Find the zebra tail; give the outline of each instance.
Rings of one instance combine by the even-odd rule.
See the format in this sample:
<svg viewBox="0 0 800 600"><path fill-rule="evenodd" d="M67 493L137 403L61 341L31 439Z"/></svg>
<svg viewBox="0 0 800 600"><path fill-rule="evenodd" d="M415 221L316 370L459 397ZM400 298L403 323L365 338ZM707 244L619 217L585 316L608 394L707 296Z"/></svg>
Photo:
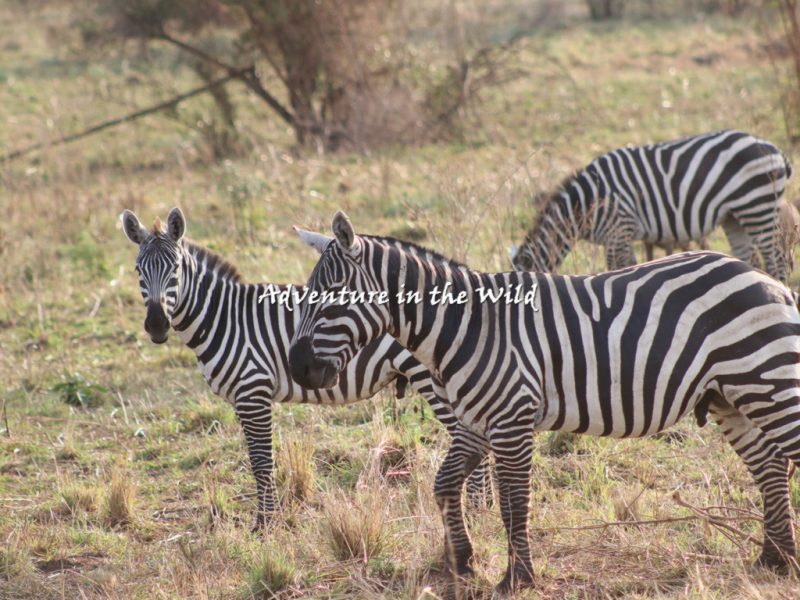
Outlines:
<svg viewBox="0 0 800 600"><path fill-rule="evenodd" d="M792 165L790 161L785 154L781 153L784 163L785 172L785 176L787 180L791 178L793 173Z"/></svg>

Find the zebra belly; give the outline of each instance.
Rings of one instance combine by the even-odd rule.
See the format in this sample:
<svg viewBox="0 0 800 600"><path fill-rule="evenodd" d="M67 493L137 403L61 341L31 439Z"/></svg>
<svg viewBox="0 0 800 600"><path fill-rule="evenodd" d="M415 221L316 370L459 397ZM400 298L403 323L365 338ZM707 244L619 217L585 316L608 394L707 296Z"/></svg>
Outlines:
<svg viewBox="0 0 800 600"><path fill-rule="evenodd" d="M625 420L608 422L602 414L589 414L588 424L582 426L578 410L567 408L571 415L558 424L558 414L551 414L546 417L536 426L535 431L562 431L583 434L600 437L625 438L632 437L645 437L659 432L671 427L692 411L705 395L706 389L691 396L685 404L685 408L674 413L668 413L662 425L659 414L646 426L640 424L638 428L634 426L629 432ZM623 403L621 399L605 401L608 413L614 412L610 405L615 402L620 407Z"/></svg>

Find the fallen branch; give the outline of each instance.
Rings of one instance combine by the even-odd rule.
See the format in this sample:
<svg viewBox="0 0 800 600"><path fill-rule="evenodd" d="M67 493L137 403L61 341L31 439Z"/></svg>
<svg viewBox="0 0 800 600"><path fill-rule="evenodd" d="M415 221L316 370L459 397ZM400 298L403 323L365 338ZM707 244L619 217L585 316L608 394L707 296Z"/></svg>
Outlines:
<svg viewBox="0 0 800 600"><path fill-rule="evenodd" d="M539 532L584 531L600 530L612 527L634 527L646 525L655 525L702 520L712 525L720 527L747 539L759 546L762 545L750 535L726 523L727 520L736 522L751 521L762 522L763 520L760 516L752 514L745 516L725 516L713 515L682 500L677 493L672 496L678 504L692 511L693 515L655 519L612 521L580 526L542 527L530 527L531 531ZM710 507L709 508L726 509L729 507Z"/></svg>
<svg viewBox="0 0 800 600"><path fill-rule="evenodd" d="M707 510L703 510L690 504L681 498L679 492L675 491L672 497L677 504L692 511L695 515L709 524L723 530L723 533L733 534L739 538L750 542L755 545L760 547L763 545L760 541L753 539L752 535L745 532L729 524L724 522L725 520L732 521L755 520L738 517L728 517L726 518L710 514ZM734 541L730 535L726 535L730 539Z"/></svg>
<svg viewBox="0 0 800 600"><path fill-rule="evenodd" d="M10 161L45 147L53 147L73 142L117 125L130 122L160 111L171 108L188 99L209 91L234 79L241 79L245 81L254 70L254 66L229 72L227 76L221 78L160 103L142 110L103 122L77 133L68 135L52 142L34 144L24 148L13 151L0 157L0 162Z"/></svg>

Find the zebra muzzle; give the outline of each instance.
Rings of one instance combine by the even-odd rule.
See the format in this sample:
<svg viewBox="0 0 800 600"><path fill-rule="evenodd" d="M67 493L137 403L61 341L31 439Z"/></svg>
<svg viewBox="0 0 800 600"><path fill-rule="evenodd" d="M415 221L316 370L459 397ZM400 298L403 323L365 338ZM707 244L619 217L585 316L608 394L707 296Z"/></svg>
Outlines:
<svg viewBox="0 0 800 600"><path fill-rule="evenodd" d="M149 335L153 343L162 344L167 341L170 324L162 307L160 304L148 304L146 318L144 322L144 329Z"/></svg>
<svg viewBox="0 0 800 600"><path fill-rule="evenodd" d="M291 375L295 382L308 389L331 388L338 383L338 370L332 361L318 357L314 353L310 338L305 336L292 344L289 353L289 365Z"/></svg>

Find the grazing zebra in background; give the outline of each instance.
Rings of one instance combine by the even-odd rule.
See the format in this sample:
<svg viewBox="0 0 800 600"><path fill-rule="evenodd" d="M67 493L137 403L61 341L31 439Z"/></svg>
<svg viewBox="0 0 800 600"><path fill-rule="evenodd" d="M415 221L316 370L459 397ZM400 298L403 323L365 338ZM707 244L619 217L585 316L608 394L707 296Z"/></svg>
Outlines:
<svg viewBox="0 0 800 600"><path fill-rule="evenodd" d="M509 564L499 591L533 583L533 572L528 537L528 519L534 431L553 430L617 437L640 437L662 431L693 410L701 425L710 414L751 472L763 496L765 540L759 563L785 569L795 555L788 477L789 461L800 464L800 316L786 287L750 265L729 256L707 252L681 254L621 270L590 276L563 276L526 272L484 274L407 242L382 237L356 236L347 217L338 212L332 224L336 242L328 246L308 281L309 288L319 293L345 289L365 294L385 292L387 303L356 301L343 305L324 302L305 305L288 355L294 379L329 387L359 349L389 332L442 381L460 425L435 481L435 495L443 514L449 563L457 575L471 574L472 546L463 521L460 494L465 477L489 450L494 453L502 516L509 541ZM404 300L418 293L421 303L398 302L398 291Z"/></svg>
<svg viewBox="0 0 800 600"><path fill-rule="evenodd" d="M662 245L698 241L721 224L731 245L732 253L742 260L756 264L758 250L768 273L785 283L788 275L786 260L775 241L777 206L792 168L777 147L743 132L727 130L644 146L620 148L596 158L585 168L566 180L545 202L520 248L512 248L512 261L516 270L554 272L577 240L583 239L605 246L608 269L614 269L636 264L631 243L636 240Z"/></svg>
<svg viewBox="0 0 800 600"><path fill-rule="evenodd" d="M272 406L275 401L332 405L352 402L371 397L394 381L401 396L407 383L428 401L437 418L451 431L457 422L448 404L438 396L444 391L410 353L388 336L376 340L353 360L337 387L331 390L307 390L294 383L288 373L287 351L299 314L299 307L289 294L286 302L271 301L270 291L291 290L291 286L243 283L235 267L212 252L184 239L185 221L181 211L175 207L169 214L165 231L158 220L152 232L147 230L133 213L127 210L121 215L126 236L140 247L136 267L147 312L144 327L154 343L165 343L171 326L183 342L196 353L201 372L214 392L232 403L244 432L253 475L257 484L258 507L255 529L263 527L273 514L276 507L272 442ZM470 481L468 498L472 504L481 503L484 486L490 484L483 464Z"/></svg>

